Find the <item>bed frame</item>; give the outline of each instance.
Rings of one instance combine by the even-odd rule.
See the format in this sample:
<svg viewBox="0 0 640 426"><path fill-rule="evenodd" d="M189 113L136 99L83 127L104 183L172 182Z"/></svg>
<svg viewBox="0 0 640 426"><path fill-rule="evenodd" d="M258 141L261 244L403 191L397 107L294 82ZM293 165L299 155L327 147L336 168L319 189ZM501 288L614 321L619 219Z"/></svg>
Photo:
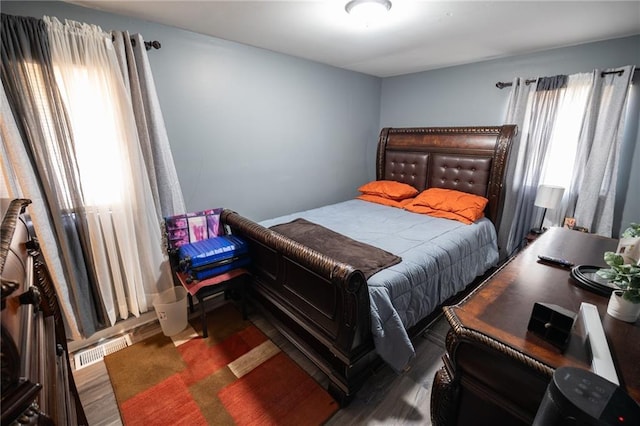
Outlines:
<svg viewBox="0 0 640 426"><path fill-rule="evenodd" d="M349 265L334 260L264 227L230 210L224 210L221 216L222 223L229 226L232 232L249 240L252 257L253 283L248 290L248 296L263 312L276 328L321 369L329 378L328 389L341 405L346 405L380 361L375 352L370 327L370 304L368 290L363 274ZM378 180L394 180L413 185L420 191L430 187L454 189L485 196L489 201L484 213L498 228L501 213L504 172L511 141L516 133L516 127L512 125L496 127L383 128L379 138L376 163L376 176Z"/></svg>

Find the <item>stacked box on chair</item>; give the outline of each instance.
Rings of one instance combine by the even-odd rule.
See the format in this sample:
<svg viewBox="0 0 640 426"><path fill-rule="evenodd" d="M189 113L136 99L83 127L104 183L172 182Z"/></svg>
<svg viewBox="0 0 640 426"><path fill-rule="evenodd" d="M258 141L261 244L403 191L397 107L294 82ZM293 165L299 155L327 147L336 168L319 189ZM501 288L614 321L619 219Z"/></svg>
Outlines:
<svg viewBox="0 0 640 426"><path fill-rule="evenodd" d="M224 235L183 245L179 249L178 253L179 263L179 269L186 273L191 280L202 280L249 264L249 253L247 243L239 237L232 235Z"/></svg>

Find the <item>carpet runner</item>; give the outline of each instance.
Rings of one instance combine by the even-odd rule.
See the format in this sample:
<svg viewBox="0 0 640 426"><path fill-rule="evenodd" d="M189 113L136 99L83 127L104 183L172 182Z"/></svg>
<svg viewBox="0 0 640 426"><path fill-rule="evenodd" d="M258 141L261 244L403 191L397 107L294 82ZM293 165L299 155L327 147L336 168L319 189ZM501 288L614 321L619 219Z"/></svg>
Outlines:
<svg viewBox="0 0 640 426"><path fill-rule="evenodd" d="M104 358L124 425L233 425L316 425L324 423L339 408L337 402L310 376L274 344L253 323L244 320L236 307L230 302L207 314L209 338L203 339L196 321L183 332L170 338L159 334Z"/></svg>

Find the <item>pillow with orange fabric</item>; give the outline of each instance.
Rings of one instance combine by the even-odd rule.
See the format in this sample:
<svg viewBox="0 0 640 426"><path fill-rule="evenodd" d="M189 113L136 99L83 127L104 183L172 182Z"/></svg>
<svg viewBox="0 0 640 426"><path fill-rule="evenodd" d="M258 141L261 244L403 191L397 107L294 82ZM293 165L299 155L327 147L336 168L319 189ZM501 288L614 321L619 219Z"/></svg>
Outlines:
<svg viewBox="0 0 640 426"><path fill-rule="evenodd" d="M422 192L409 203L404 206L406 210L417 213L426 214L431 216L456 220L469 225L484 216L484 209L489 200L484 197L455 190L439 188L430 188Z"/></svg>
<svg viewBox="0 0 640 426"><path fill-rule="evenodd" d="M359 199L393 207L402 208L413 200L413 198L410 198L402 200L395 200L381 196L377 195L363 194L355 198Z"/></svg>
<svg viewBox="0 0 640 426"><path fill-rule="evenodd" d="M361 186L357 189L364 195L373 195L394 200L402 200L414 197L418 194L419 190L408 184L395 181L385 180L378 180L376 181L372 181Z"/></svg>

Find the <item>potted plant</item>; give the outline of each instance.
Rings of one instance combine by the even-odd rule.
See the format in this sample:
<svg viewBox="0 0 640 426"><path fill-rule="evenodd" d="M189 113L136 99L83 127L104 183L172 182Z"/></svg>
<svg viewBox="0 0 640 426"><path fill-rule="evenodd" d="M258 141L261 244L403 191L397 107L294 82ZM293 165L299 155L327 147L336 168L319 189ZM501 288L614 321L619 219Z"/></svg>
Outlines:
<svg viewBox="0 0 640 426"><path fill-rule="evenodd" d="M640 245L640 224L633 223L623 232L617 253L607 251L604 255L604 261L610 268L598 270L597 275L616 285L620 290L613 290L608 306L607 313L615 318L628 322L635 322L640 314L640 265L636 254Z"/></svg>

